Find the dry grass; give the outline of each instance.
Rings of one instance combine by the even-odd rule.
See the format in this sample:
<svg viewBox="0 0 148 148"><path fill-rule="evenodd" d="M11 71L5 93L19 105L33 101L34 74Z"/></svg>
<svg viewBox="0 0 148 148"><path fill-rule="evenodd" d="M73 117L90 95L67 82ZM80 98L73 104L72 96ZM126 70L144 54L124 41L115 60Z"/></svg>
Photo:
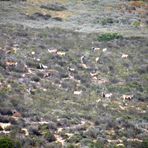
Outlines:
<svg viewBox="0 0 148 148"><path fill-rule="evenodd" d="M64 20L65 20L72 16L73 15L72 12L68 11L69 10L61 11L53 11L40 8L38 5L30 5L26 8L25 9L25 14L29 15L29 16L35 13L40 13L46 15L51 15L53 17L58 17ZM35 0L37 1L28 0L28 2L34 3L38 3L42 4L43 0ZM64 3L64 1L59 1L62 2ZM45 0L44 2L46 2ZM66 0L65 1L66 3ZM48 2L49 4L49 1Z"/></svg>
<svg viewBox="0 0 148 148"><path fill-rule="evenodd" d="M140 1L134 1L130 2L130 5L134 7L141 7L145 6L144 2Z"/></svg>
<svg viewBox="0 0 148 148"><path fill-rule="evenodd" d="M27 0L27 2L32 3L37 3L37 4L41 3L39 4L44 3L54 3L58 2L59 3L63 3L63 4L69 1L67 0Z"/></svg>

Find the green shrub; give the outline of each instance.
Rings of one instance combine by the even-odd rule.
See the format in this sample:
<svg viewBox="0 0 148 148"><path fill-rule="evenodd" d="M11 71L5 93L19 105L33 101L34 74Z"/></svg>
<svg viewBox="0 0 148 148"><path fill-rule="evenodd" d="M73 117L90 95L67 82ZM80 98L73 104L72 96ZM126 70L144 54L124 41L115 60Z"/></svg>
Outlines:
<svg viewBox="0 0 148 148"><path fill-rule="evenodd" d="M14 140L9 137L0 137L0 148L21 148L21 143L18 141Z"/></svg>
<svg viewBox="0 0 148 148"><path fill-rule="evenodd" d="M92 142L89 146L89 148L104 148L103 144L100 142Z"/></svg>
<svg viewBox="0 0 148 148"><path fill-rule="evenodd" d="M7 137L1 137L0 140L0 148L15 148L15 140L14 142L11 138Z"/></svg>
<svg viewBox="0 0 148 148"><path fill-rule="evenodd" d="M136 21L132 23L132 26L135 27L139 27L141 23L138 21Z"/></svg>
<svg viewBox="0 0 148 148"><path fill-rule="evenodd" d="M73 143L77 143L81 141L82 137L82 136L78 134L75 134L69 138L68 141L68 142Z"/></svg>
<svg viewBox="0 0 148 148"><path fill-rule="evenodd" d="M101 35L99 35L97 39L99 40L97 41L108 41L121 38L123 37L119 34L117 33L105 33Z"/></svg>
<svg viewBox="0 0 148 148"><path fill-rule="evenodd" d="M73 144L69 144L68 143L67 148L75 148L77 147Z"/></svg>
<svg viewBox="0 0 148 148"><path fill-rule="evenodd" d="M44 134L45 139L49 142L56 141L56 139L54 135L49 131L45 131L47 132Z"/></svg>
<svg viewBox="0 0 148 148"><path fill-rule="evenodd" d="M141 148L148 148L148 139L144 139L141 145Z"/></svg>
<svg viewBox="0 0 148 148"><path fill-rule="evenodd" d="M111 18L104 18L106 19L102 19L101 22L102 25L105 25L114 23L114 20Z"/></svg>

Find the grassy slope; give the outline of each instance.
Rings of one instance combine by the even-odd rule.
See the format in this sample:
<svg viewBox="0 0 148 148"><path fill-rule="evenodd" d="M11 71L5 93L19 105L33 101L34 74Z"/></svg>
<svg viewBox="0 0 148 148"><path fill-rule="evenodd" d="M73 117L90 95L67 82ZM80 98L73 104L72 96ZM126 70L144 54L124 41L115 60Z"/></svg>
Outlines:
<svg viewBox="0 0 148 148"><path fill-rule="evenodd" d="M14 136L22 141L25 139L24 147L27 145L39 147L43 144L46 148L55 145L61 147L61 144L51 143L54 139L49 132L50 131L55 135L58 141L64 140L68 148L68 143L82 147L95 145L99 148L100 142L104 143L107 147L121 143L133 147L140 147L140 142L132 139L143 140L147 135L147 60L147 37L127 37L123 36L122 38L112 40L106 42L97 40L100 33L79 33L74 31L57 28L35 29L18 25L9 24L5 25L0 25L0 46L4 51L11 50L14 44L17 43L19 47L16 53L12 52L6 55L1 52L0 61L0 68L1 72L0 79L0 97L1 101L0 104L4 109L15 109L22 114L22 118L15 123L11 128L11 136ZM55 54L50 54L47 49L56 47L59 51L66 52L65 56L59 56ZM135 95L131 101L123 101L122 96L123 94ZM6 66L3 61L16 61L18 64L18 68L14 66ZM21 132L22 127L28 128L30 136L25 138ZM112 98L102 98L102 92L107 93L113 93ZM81 64L81 57L85 55L85 64L89 67L86 69ZM46 128L38 122L42 120L48 121ZM49 69L39 69L39 63L46 65ZM92 46L101 48L101 50L94 52L91 50ZM74 91L78 91L82 89L82 94L78 95L74 95ZM91 75L94 71L97 72L95 81ZM36 128L40 134L38 135L31 131ZM128 58L121 58L122 54L129 54ZM102 48L107 48L107 52L102 52ZM24 70L26 64L30 71ZM73 71L69 71L69 67L76 69ZM98 62L94 61L98 57L100 58ZM31 55L33 50L36 55ZM75 80L71 79L70 75L74 77ZM35 58L41 59L37 62ZM50 74L46 77L44 77L45 74ZM5 117L1 116L1 121ZM31 71L32 73L27 73Z"/></svg>

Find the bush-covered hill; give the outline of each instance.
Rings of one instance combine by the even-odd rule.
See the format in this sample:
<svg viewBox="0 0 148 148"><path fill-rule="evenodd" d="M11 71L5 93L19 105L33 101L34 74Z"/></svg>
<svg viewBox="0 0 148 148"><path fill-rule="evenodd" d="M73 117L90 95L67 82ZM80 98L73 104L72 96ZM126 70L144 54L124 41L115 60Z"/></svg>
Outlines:
<svg viewBox="0 0 148 148"><path fill-rule="evenodd" d="M147 52L148 42L146 13L147 1L122 1L112 0L108 2L107 0L100 1L96 0L90 1L75 1L60 0L55 2L39 0L35 1L29 0L24 2L0 1L0 105L0 147L6 145L12 147L31 147L60 148L64 147L68 148L75 147L90 148L113 147L146 148L148 143L147 139L148 135L148 121L147 112L148 104L147 100L148 88L147 84L148 78L148 70Z"/></svg>

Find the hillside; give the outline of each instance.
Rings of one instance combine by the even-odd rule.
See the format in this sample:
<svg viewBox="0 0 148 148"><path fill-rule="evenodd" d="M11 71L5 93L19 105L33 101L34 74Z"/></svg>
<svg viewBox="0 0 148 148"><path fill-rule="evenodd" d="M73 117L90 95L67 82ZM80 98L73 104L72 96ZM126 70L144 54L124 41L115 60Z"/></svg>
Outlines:
<svg viewBox="0 0 148 148"><path fill-rule="evenodd" d="M5 136L13 140L11 147L36 148L137 148L147 148L148 144L148 68L148 28L147 11L148 5L147 1L115 0L21 0L0 0L0 148L4 148L3 144Z"/></svg>

